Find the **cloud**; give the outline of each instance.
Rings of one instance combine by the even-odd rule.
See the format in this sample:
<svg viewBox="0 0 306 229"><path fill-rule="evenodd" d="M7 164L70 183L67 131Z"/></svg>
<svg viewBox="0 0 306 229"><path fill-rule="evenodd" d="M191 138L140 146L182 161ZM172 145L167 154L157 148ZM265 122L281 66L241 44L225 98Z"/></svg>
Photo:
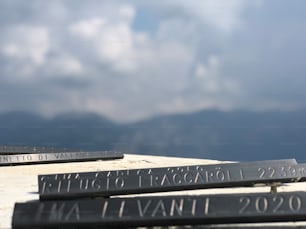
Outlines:
<svg viewBox="0 0 306 229"><path fill-rule="evenodd" d="M35 69L45 63L46 55L49 50L49 34L47 28L38 26L33 26L17 25L4 30L5 38L2 42L1 49L1 54L11 61L11 65L7 67L8 74L11 78L13 75L20 76L24 76L29 75L34 73Z"/></svg>
<svg viewBox="0 0 306 229"><path fill-rule="evenodd" d="M211 0L200 1L194 0L187 1L181 0L175 1L169 0L164 3L174 6L181 6L184 10L187 13L197 17L204 23L223 31L224 32L230 32L241 24L241 20L240 15L243 11L248 3L244 0L217 1Z"/></svg>
<svg viewBox="0 0 306 229"><path fill-rule="evenodd" d="M303 107L304 91L302 86L305 81L302 76L306 70L301 60L305 60L305 54L299 51L305 46L302 38L306 33L301 23L306 17L290 14L279 23L273 19L280 18L281 10L286 8L286 3L282 3L279 10L271 14L272 3L257 1L235 0L220 2L210 1L174 1L170 0L149 2L129 1L62 1L43 2L34 0L29 5L17 0L12 0L9 5L6 0L0 2L1 28L3 33L0 39L0 89L2 94L0 111L17 110L34 111L49 117L65 112L93 112L121 122L134 121L165 113L190 112L206 108L231 109L295 109ZM142 21L141 11L152 13L155 26L144 29L146 23ZM136 29L135 22L145 24ZM294 80L288 79L289 74ZM291 87L287 87L289 80Z"/></svg>

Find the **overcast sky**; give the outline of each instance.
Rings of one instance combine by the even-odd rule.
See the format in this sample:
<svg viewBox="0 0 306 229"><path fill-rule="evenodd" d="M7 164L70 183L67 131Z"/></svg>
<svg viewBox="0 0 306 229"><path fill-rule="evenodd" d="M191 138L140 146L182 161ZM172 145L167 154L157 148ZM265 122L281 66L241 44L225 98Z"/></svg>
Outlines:
<svg viewBox="0 0 306 229"><path fill-rule="evenodd" d="M48 117L67 112L90 112L99 114L120 122L135 121L163 114L191 112L206 109L234 110L238 109L251 110L286 110L305 109L306 101L306 1L300 0L257 1L241 0L187 0L134 1L68 0L43 1L39 0L0 0L0 112L15 111L28 111L38 113Z"/></svg>

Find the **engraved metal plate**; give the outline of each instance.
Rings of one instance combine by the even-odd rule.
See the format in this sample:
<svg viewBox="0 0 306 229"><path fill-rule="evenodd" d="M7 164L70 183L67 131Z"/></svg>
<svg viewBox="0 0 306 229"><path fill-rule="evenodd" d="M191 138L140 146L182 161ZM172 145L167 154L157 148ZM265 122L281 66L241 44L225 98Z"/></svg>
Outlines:
<svg viewBox="0 0 306 229"><path fill-rule="evenodd" d="M71 152L76 151L76 150L65 148L43 147L45 146L16 146L4 145L0 145L0 155L5 155L22 154L26 154L43 153L62 152Z"/></svg>
<svg viewBox="0 0 306 229"><path fill-rule="evenodd" d="M216 165L200 165L173 167L124 170L80 173L40 175L38 177L40 199L52 199L69 198L91 196L106 196L138 193L170 191L194 189L242 186L249 186L260 183L267 184L275 182L287 182L296 181L299 176L295 167L297 162L293 160L281 160L246 163L214 164Z"/></svg>
<svg viewBox="0 0 306 229"><path fill-rule="evenodd" d="M303 163L296 165L296 169L300 177L299 181L303 182L306 181L306 163Z"/></svg>
<svg viewBox="0 0 306 229"><path fill-rule="evenodd" d="M291 192L275 194L267 193L239 194L232 194L197 196L170 196L148 197L120 198L71 200L61 201L37 201L25 203L16 203L13 216L13 228L59 228L83 226L84 228L103 227L116 226L122 228L138 226L155 226L162 225L166 226L175 225L196 225L228 223L278 222L289 221L298 221L305 220L306 212L306 192Z"/></svg>
<svg viewBox="0 0 306 229"><path fill-rule="evenodd" d="M68 162L87 161L105 159L110 159L123 158L123 154L121 152L109 151L89 151L87 152L81 151L77 152L59 152L45 153L23 154L0 155L0 166L16 165L31 164L55 163L64 162Z"/></svg>

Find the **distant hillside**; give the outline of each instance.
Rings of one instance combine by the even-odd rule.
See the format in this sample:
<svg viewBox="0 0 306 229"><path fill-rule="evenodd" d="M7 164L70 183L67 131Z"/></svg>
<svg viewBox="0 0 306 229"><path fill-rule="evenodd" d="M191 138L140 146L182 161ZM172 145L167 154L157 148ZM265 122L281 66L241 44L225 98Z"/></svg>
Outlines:
<svg viewBox="0 0 306 229"><path fill-rule="evenodd" d="M225 160L254 160L284 158L296 158L300 160L306 160L306 111L292 112L271 112L259 113L239 111L233 112L212 111L199 112L191 114L164 116L132 124L119 125L99 116L92 114L67 114L48 120L32 114L19 112L0 114L0 144L35 145L48 145L58 147L66 147L86 149L90 150L99 149L107 150L114 149L131 153L206 158Z"/></svg>

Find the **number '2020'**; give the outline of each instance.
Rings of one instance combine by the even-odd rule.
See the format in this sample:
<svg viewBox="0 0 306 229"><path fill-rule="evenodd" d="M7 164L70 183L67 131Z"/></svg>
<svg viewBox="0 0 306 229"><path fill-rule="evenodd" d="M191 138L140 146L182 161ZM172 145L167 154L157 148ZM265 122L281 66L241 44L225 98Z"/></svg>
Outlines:
<svg viewBox="0 0 306 229"><path fill-rule="evenodd" d="M301 211L302 203L301 197L300 197L296 195L292 195L287 198L285 198L282 196L278 196L268 197L260 196L255 198L247 197L242 197L239 199L240 207L239 212L240 214L252 212L259 213L265 213L269 211L270 212L274 213L286 211L295 212Z"/></svg>

